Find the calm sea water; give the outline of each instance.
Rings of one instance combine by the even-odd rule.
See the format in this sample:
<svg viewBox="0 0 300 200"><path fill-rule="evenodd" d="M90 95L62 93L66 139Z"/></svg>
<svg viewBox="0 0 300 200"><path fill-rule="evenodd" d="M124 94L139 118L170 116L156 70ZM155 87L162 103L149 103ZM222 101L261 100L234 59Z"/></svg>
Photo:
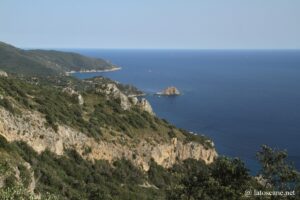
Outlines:
<svg viewBox="0 0 300 200"><path fill-rule="evenodd" d="M100 75L105 76L123 83L133 84L149 94L147 98L152 105L155 112L159 117L164 118L177 126L194 132L203 133L212 138L216 145L217 150L220 154L242 158L253 173L258 170L258 165L255 159L255 154L263 143L272 147L287 150L290 158L300 170L300 51L219 51L213 50L209 51L195 50L72 50L89 56L101 57L123 68L119 71L104 73L76 74L80 79ZM168 86L176 86L184 95L176 97L160 97L151 95Z"/></svg>

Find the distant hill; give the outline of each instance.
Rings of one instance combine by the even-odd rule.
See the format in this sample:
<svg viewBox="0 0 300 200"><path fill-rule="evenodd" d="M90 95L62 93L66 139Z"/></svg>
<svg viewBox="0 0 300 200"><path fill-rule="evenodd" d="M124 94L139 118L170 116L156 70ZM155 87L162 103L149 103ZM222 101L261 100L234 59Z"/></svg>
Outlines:
<svg viewBox="0 0 300 200"><path fill-rule="evenodd" d="M68 71L93 70L104 70L116 68L111 64L102 59L94 58L87 57L76 53L55 51L53 50L26 50L20 49L6 43L0 42L0 69L10 73L14 73L28 75L53 75L67 72Z"/></svg>

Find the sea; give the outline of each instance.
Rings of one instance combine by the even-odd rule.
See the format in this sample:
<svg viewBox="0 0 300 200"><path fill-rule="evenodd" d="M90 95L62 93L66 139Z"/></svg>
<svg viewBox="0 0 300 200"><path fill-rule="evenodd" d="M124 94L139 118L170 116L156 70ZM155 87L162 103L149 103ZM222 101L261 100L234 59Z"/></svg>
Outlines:
<svg viewBox="0 0 300 200"><path fill-rule="evenodd" d="M102 58L122 68L120 71L96 73L77 73L73 75L82 79L97 76L104 76L125 84L132 84L147 94L147 98L151 104L156 115L167 120L176 126L198 134L203 134L212 139L220 156L240 157L250 170L251 174L255 174L261 169L256 157L256 152L260 150L261 145L265 144L279 150L286 150L289 156L289 160L299 171L300 167L300 50L144 50L128 50L122 49L118 50L90 49L72 49L71 51L93 57ZM153 95L169 86L176 86L183 95L172 97Z"/></svg>

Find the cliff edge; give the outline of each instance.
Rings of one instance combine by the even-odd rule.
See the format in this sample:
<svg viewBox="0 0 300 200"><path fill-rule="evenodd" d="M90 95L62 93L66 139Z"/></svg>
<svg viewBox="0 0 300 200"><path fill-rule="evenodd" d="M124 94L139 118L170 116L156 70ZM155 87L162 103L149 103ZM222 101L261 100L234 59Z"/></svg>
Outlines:
<svg viewBox="0 0 300 200"><path fill-rule="evenodd" d="M53 86L53 81L35 78L33 83L32 79L21 80L17 78L0 77L0 125L0 134L10 141L22 141L26 143L39 153L48 150L58 155L63 155L66 149L74 149L83 157L90 160L107 160L111 162L123 158L131 161L137 166L146 171L149 169L149 163L152 159L161 166L168 168L180 161L190 158L203 161L208 164L213 162L217 155L216 151L211 145L210 140L192 135L171 125L155 116L151 106L147 100L143 98L139 99L131 95L126 95L120 89L116 83L108 82L104 79L99 78L95 80L83 81L68 78L64 85L61 81L55 80L61 84Z"/></svg>

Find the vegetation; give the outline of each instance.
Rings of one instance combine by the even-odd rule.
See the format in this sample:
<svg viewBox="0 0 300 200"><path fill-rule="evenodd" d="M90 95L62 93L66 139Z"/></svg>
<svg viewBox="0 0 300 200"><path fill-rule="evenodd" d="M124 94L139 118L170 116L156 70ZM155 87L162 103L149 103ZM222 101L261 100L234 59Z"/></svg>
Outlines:
<svg viewBox="0 0 300 200"><path fill-rule="evenodd" d="M215 162L210 165L206 165L203 161L199 161L191 159L186 160L175 165L169 169L164 168L151 161L149 172L142 171L134 166L131 162L124 159L118 160L112 163L102 160L97 160L93 162L85 160L73 150L68 150L64 156L58 156L48 151L46 151L39 155L27 145L21 142L8 143L4 138L0 137L0 154L3 159L0 166L1 173L0 178L5 178L6 186L0 189L0 199L34 199L34 195L28 192L28 184L25 177L17 180L9 171L15 169L15 165L19 165L26 162L29 163L34 173L34 177L37 183L34 191L45 199L122 199L180 199L184 200L188 199L192 200L220 199L229 200L249 199L244 195L246 190L277 190L277 183L286 183L286 179L281 179L282 182L278 182L268 185L266 189L264 184L248 174L250 173L242 161L236 158L219 157ZM298 191L296 187L299 182L299 175L297 171L292 178L288 181L294 188L280 188L283 190L288 189ZM269 151L265 151L266 147L262 147L263 154L274 157L284 152L274 151L267 147ZM279 176L283 173L274 171L272 177L265 177L264 180L272 182L274 176ZM262 163L263 174L266 164L271 168L279 165L271 164L265 160ZM299 192L294 196L289 196L285 199L300 199ZM22 171L29 170L25 167ZM291 167L289 164L284 166ZM31 181L30 177L26 177ZM265 197L262 199L269 199Z"/></svg>
<svg viewBox="0 0 300 200"><path fill-rule="evenodd" d="M126 200L137 199L144 200L148 199L203 200L214 199L218 200L261 199L279 199L283 196L245 196L245 191L251 190L272 191L282 190L287 191L296 191L295 195L283 197L287 199L300 199L299 192L299 173L287 160L287 152L274 150L264 145L257 155L258 160L261 164L261 170L257 177L253 177L240 159L236 158L220 157L208 166L202 161L190 159L179 161L167 170L151 159L149 171L143 171L124 158L110 162L103 160L87 160L83 158L73 149L65 149L65 155L59 156L47 150L39 154L23 142L8 143L0 134L0 198L5 200L18 199L22 200L37 199L37 195L46 200L67 199L77 200L110 199ZM206 148L213 148L211 141L204 136L194 135L148 113L135 106L127 110L121 108L121 99L108 97L102 86L113 82L125 95L139 95L143 93L131 86L125 86L101 77L85 80L78 80L72 77L58 76L60 72L73 69L78 70L77 66L88 64L102 68L107 66L100 60L91 60L76 54L62 53L54 51L24 51L0 42L0 66L7 71L25 74L47 75L48 77L15 75L9 74L9 77L0 77L0 106L16 116L26 111L38 111L45 116L47 126L52 127L54 131L59 131L59 125L66 125L78 130L98 140L128 136L138 143L142 139L151 141L164 142L176 137L183 142L196 142L201 144ZM89 154L93 149L85 148L82 154ZM79 95L83 95L84 103L80 104L78 100Z"/></svg>
<svg viewBox="0 0 300 200"><path fill-rule="evenodd" d="M116 135L111 135L117 132L137 139L147 137L159 140L167 140L173 137L177 137L187 142L192 141L196 141L209 148L211 145L207 138L203 136L195 136L183 130L178 129L166 122L136 107L128 110L122 110L119 98L107 98L107 95L102 90L103 85L114 82L110 80L100 77L83 81L70 77L51 77L45 78L33 77L15 77L11 76L0 78L0 93L3 97L0 101L0 106L4 107L13 114L21 113L22 110L34 110L44 114L48 125L57 132L60 124L71 126L96 139L104 139ZM78 100L78 95L66 92L64 88L74 88L83 95L84 105L79 105ZM120 87L124 93L133 94L137 94L137 90L132 87L128 90L125 89L129 86Z"/></svg>
<svg viewBox="0 0 300 200"><path fill-rule="evenodd" d="M261 149L257 154L257 157L262 166L261 172L261 176L264 181L264 189L271 187L277 190L286 191L296 190L295 189L300 186L299 183L300 174L299 173L292 164L287 161L287 157L288 155L286 151L273 150L273 149L265 145L263 145Z"/></svg>
<svg viewBox="0 0 300 200"><path fill-rule="evenodd" d="M10 73L13 73L27 75L40 75L47 76L62 73L73 70L77 71L82 70L90 70L94 69L97 70L110 69L114 67L109 63L101 59L90 58L74 53L61 52L57 51L39 50L25 50L19 49L10 45L0 42L0 69Z"/></svg>

